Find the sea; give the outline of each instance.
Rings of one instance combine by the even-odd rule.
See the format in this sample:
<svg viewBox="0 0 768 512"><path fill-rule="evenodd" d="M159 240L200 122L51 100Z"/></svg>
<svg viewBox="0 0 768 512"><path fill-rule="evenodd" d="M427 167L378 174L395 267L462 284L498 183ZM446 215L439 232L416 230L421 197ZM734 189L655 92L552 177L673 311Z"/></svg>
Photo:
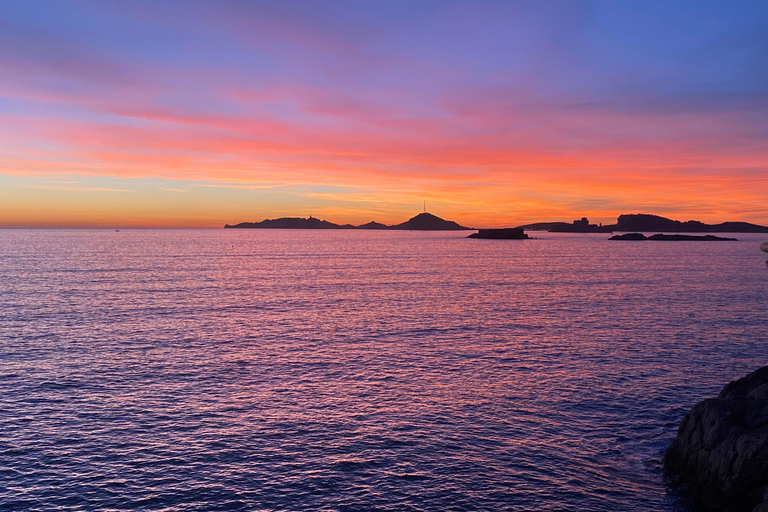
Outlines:
<svg viewBox="0 0 768 512"><path fill-rule="evenodd" d="M191 229L1 229L0 234L0 509L10 511L215 511L686 511L686 502L663 480L662 457L686 411L700 400L716 395L726 383L768 363L768 268L759 247L768 235L734 234L738 242L611 242L606 234L531 233L533 240L468 240L466 232Z"/></svg>

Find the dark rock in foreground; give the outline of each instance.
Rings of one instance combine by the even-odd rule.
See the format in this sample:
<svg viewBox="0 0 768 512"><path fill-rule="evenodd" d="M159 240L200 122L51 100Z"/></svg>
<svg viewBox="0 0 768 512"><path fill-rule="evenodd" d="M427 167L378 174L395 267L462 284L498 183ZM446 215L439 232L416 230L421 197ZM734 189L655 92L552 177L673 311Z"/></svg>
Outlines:
<svg viewBox="0 0 768 512"><path fill-rule="evenodd" d="M619 240L640 241L644 240L661 241L738 241L735 238L719 237L712 235L702 235L704 236L673 234L674 235L661 234L657 234L647 237L640 233L626 233L628 234L615 235L609 238L609 240Z"/></svg>
<svg viewBox="0 0 768 512"><path fill-rule="evenodd" d="M481 229L476 233L469 235L468 238L495 239L529 239L529 237L522 228L506 228L504 229Z"/></svg>
<svg viewBox="0 0 768 512"><path fill-rule="evenodd" d="M681 487L682 491L696 505L710 511L739 512L768 512L768 365L726 386L717 397L704 400L693 407L681 422L677 436L664 456L664 469L671 484Z"/></svg>

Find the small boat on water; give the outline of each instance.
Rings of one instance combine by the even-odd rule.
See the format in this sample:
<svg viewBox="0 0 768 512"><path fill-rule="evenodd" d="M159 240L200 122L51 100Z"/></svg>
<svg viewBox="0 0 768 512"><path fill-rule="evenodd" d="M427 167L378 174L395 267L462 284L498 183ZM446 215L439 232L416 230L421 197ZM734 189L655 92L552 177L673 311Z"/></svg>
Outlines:
<svg viewBox="0 0 768 512"><path fill-rule="evenodd" d="M760 249L764 252L768 253L768 242L765 242L761 244ZM768 267L768 260L766 260L766 264Z"/></svg>

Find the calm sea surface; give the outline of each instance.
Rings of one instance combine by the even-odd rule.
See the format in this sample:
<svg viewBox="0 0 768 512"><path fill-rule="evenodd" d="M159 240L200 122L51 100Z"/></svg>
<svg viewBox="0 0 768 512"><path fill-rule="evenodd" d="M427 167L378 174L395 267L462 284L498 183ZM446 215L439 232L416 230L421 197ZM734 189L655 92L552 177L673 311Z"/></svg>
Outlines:
<svg viewBox="0 0 768 512"><path fill-rule="evenodd" d="M446 510L681 511L685 505L663 484L660 461L687 409L734 379L768 362L768 268L758 246L767 236L738 234L739 242L611 242L606 235L538 234L536 241L467 240L465 232L216 230L0 230L0 507L4 510L68 510L441 511Z"/></svg>

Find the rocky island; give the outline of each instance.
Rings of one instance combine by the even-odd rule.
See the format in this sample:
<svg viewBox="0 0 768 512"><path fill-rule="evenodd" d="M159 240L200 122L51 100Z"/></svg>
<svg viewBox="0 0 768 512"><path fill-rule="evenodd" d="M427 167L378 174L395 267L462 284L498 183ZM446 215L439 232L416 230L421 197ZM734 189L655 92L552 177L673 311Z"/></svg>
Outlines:
<svg viewBox="0 0 768 512"><path fill-rule="evenodd" d="M728 512L768 512L768 365L726 385L716 398L706 399L693 407L682 420L676 437L664 456L664 469L669 482L677 487L697 506L709 511Z"/></svg>
<svg viewBox="0 0 768 512"><path fill-rule="evenodd" d="M388 229L405 230L468 230L472 228L462 226L455 222L442 219L429 213L424 212L400 224L392 226Z"/></svg>
<svg viewBox="0 0 768 512"><path fill-rule="evenodd" d="M505 228L503 229L482 229L478 230L478 233L474 233L468 236L468 238L495 239L529 239L529 237L522 228Z"/></svg>
<svg viewBox="0 0 768 512"><path fill-rule="evenodd" d="M299 218L287 217L273 220L269 219L259 222L244 222L233 225L228 224L223 227L228 228L271 229L380 229L403 230L468 230L472 228L462 226L455 222L446 220L429 213L424 212L400 224L389 226L374 221L358 226L349 224L341 225L312 217L306 218Z"/></svg>
<svg viewBox="0 0 768 512"><path fill-rule="evenodd" d="M698 236L694 235L689 235L673 234L669 235L660 233L653 235L647 237L641 233L626 233L628 234L616 235L609 238L609 240L640 241L648 240L655 241L738 241L734 238L720 237L712 235L702 235Z"/></svg>
<svg viewBox="0 0 768 512"><path fill-rule="evenodd" d="M275 219L269 219L259 222L244 222L234 225L225 225L224 228L250 228L273 229L352 229L356 227L349 224L345 225L340 225L323 220L318 219L311 216L308 218L298 218L290 217Z"/></svg>
<svg viewBox="0 0 768 512"><path fill-rule="evenodd" d="M561 222L543 222L523 225L517 228L530 231L541 231L571 233L609 233L613 231L612 227L593 224L590 224L588 218L584 217L579 220L575 220L571 223Z"/></svg>
<svg viewBox="0 0 768 512"><path fill-rule="evenodd" d="M523 225L519 227L525 230L533 230L555 232L580 233L610 233L615 231L624 232L697 233L768 233L768 227L758 225L745 222L726 222L718 224L708 224L693 220L684 222L650 214L623 214L618 217L616 224L604 225L590 224L586 217L579 220L575 220L571 223L561 222L546 222Z"/></svg>
<svg viewBox="0 0 768 512"><path fill-rule="evenodd" d="M613 231L656 232L667 233L671 232L684 233L768 233L768 227L758 225L745 222L726 222L718 224L708 224L693 220L682 222L655 215L645 214L625 214L618 217L617 224L610 226Z"/></svg>

